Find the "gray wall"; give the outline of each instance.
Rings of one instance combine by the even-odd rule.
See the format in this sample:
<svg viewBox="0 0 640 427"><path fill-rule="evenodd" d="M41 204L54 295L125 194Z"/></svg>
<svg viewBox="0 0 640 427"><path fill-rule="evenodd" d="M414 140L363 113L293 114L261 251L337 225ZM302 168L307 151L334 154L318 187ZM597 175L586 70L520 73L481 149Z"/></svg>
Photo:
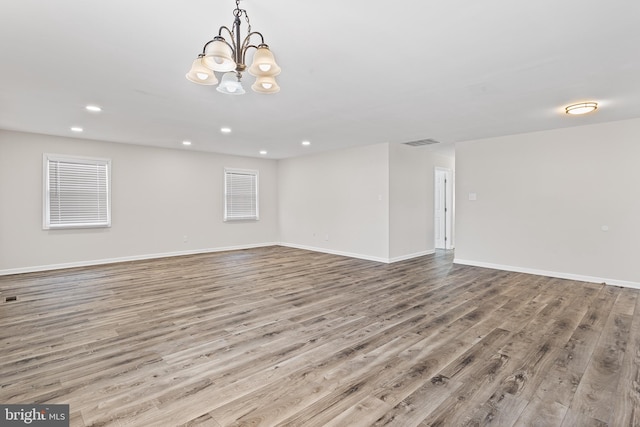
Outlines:
<svg viewBox="0 0 640 427"><path fill-rule="evenodd" d="M637 263L640 249L640 119L630 120L465 142L456 144L456 262L584 280L640 287L640 268ZM469 192L477 195L477 201L469 201Z"/></svg>
<svg viewBox="0 0 640 427"><path fill-rule="evenodd" d="M408 149L400 145L379 144L278 161L195 152L187 149L167 149L7 131L0 131L0 274L5 274L108 262L276 244L280 244L386 262L433 252L433 165L450 166L453 160L442 159L421 148ZM43 188L42 153L108 158L112 159L112 227L102 229L42 230ZM223 222L223 171L225 167L255 169L260 171L260 220L256 222Z"/></svg>
<svg viewBox="0 0 640 427"><path fill-rule="evenodd" d="M389 261L389 159L388 144L377 144L370 146L334 151L279 161L278 175L280 230L280 239L285 245L381 261Z"/></svg>
<svg viewBox="0 0 640 427"><path fill-rule="evenodd" d="M248 158L102 142L6 131L0 131L0 273L15 272L46 268L50 266L79 265L113 260L130 259L232 248L257 246L277 243L277 162L273 160ZM112 227L103 229L42 230L42 153L111 158L112 162ZM260 220L256 222L223 223L223 171L225 167L256 169L260 172Z"/></svg>
<svg viewBox="0 0 640 427"><path fill-rule="evenodd" d="M454 159L433 153L428 147L413 147L402 144L390 144L390 259L397 260L434 252L434 184L435 168L440 167L449 169L453 172L455 165Z"/></svg>
<svg viewBox="0 0 640 427"><path fill-rule="evenodd" d="M280 233L281 242L286 245L387 262L423 255L434 251L434 222L433 217L434 187L434 168L438 166L453 169L454 159L435 154L426 147L411 147L401 144L379 144L283 160L279 162L278 174Z"/></svg>
<svg viewBox="0 0 640 427"><path fill-rule="evenodd" d="M380 144L279 161L137 146L5 131L0 131L0 274L63 266L283 243L288 245L382 261L391 261L430 252L433 248L433 166L450 167L450 159L395 144ZM456 149L456 262L563 277L640 287L640 271L635 260L640 252L640 169L637 164L640 157L640 119L457 143ZM108 229L66 230L42 230L42 153L47 153L111 158L113 162L113 226ZM260 222L223 223L223 167L258 169L260 173ZM476 193L477 200L469 201L469 193Z"/></svg>

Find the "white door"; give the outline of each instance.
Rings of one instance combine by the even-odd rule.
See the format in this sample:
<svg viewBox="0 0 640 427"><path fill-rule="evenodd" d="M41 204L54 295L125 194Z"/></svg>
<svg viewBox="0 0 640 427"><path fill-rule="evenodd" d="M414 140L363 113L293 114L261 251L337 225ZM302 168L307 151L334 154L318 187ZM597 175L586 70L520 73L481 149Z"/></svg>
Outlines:
<svg viewBox="0 0 640 427"><path fill-rule="evenodd" d="M452 193L451 170L443 168L435 168L434 185L434 234L435 240L434 245L436 249L452 249L451 233L452 225Z"/></svg>
<svg viewBox="0 0 640 427"><path fill-rule="evenodd" d="M435 245L435 249L444 249L446 246L446 235L445 198L446 196L445 185L446 176L444 171L436 169L435 172L435 179L434 194L435 198L434 203L434 223Z"/></svg>

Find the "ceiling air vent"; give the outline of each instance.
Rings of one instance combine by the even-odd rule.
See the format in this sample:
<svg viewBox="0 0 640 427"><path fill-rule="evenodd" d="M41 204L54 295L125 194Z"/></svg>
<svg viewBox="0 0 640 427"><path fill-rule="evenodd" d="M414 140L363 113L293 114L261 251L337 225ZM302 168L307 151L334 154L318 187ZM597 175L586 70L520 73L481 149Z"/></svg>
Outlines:
<svg viewBox="0 0 640 427"><path fill-rule="evenodd" d="M425 139L408 142L403 143L403 144L416 147L419 146L429 145L434 144L440 143L441 142L431 138L427 138L429 139Z"/></svg>

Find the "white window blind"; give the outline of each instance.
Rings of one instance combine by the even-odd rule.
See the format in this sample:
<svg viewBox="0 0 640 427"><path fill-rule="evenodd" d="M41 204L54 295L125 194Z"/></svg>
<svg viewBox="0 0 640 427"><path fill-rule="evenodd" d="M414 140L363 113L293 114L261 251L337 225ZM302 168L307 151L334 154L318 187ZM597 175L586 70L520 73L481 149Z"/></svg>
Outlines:
<svg viewBox="0 0 640 427"><path fill-rule="evenodd" d="M111 227L110 202L110 160L104 159L73 157L44 154L44 218L43 229L93 227Z"/></svg>
<svg viewBox="0 0 640 427"><path fill-rule="evenodd" d="M225 168L225 201L224 220L258 220L258 171L252 170L231 169Z"/></svg>

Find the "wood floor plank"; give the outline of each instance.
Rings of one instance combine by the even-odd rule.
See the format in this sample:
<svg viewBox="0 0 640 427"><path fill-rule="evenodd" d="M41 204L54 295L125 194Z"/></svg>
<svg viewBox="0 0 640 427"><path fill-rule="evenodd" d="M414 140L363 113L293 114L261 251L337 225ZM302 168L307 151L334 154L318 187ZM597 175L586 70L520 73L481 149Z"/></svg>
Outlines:
<svg viewBox="0 0 640 427"><path fill-rule="evenodd" d="M562 296L562 289L551 292L556 294L554 298L547 301L543 309L539 311L539 316L529 323L519 322L515 324L525 325L519 331L516 327L508 338L508 344L499 349L499 353L510 357L510 365L504 369L500 381L473 395L477 409L464 420L465 425L490 425L498 419L500 424L511 425L516 421L516 415L522 412L532 398L534 393L560 349L559 345L566 342L587 307L570 307L571 301Z"/></svg>
<svg viewBox="0 0 640 427"><path fill-rule="evenodd" d="M506 369L509 362L509 357L502 354L494 354L491 358L480 365L473 374L472 379L456 390L457 391L448 397L418 425L421 426L437 426L462 425L465 421L468 415L468 410L464 409L469 401L474 401L475 395L482 392L484 388L489 388L498 382L504 369Z"/></svg>
<svg viewBox="0 0 640 427"><path fill-rule="evenodd" d="M363 427L370 426L378 419L391 409L390 405L376 398L369 396L367 397L325 424L325 427L341 427L345 426L358 427Z"/></svg>
<svg viewBox="0 0 640 427"><path fill-rule="evenodd" d="M459 381L466 376L473 375L476 365L483 362L488 355L491 356L496 353L500 345L506 338L510 332L496 328L476 343L472 345L469 349L459 356L443 369L438 374L448 379L455 379Z"/></svg>
<svg viewBox="0 0 640 427"><path fill-rule="evenodd" d="M389 264L275 246L255 249L175 257L0 277L0 295L17 295L17 302L0 302L0 403L70 403L72 426L299 426L502 426L525 425L640 426L640 290L452 264L453 253L445 252Z"/></svg>
<svg viewBox="0 0 640 427"><path fill-rule="evenodd" d="M465 420L463 426L504 426L502 427L512 426L516 423L522 413L530 402L509 393L499 392L493 392L489 398L480 406L475 409Z"/></svg>
<svg viewBox="0 0 640 427"><path fill-rule="evenodd" d="M394 425L393 426L413 427L419 425L430 414L443 403L443 401L457 391L463 384L455 381L451 381L444 377L432 377L413 390L410 394L370 425L377 427Z"/></svg>
<svg viewBox="0 0 640 427"><path fill-rule="evenodd" d="M625 353L621 370L619 383L616 388L616 397L614 403L613 413L611 425L628 427L633 426L640 426L640 315L640 299L635 292L631 292L631 297L635 296L635 308L632 313L626 312L633 315L627 350ZM629 298L629 292L624 292L625 298Z"/></svg>
<svg viewBox="0 0 640 427"><path fill-rule="evenodd" d="M441 324L440 329L436 329L433 334L427 336L419 342L402 352L397 363L399 368L402 368L401 374L375 392L376 396L382 400L391 404L397 404L431 379L435 380L434 384L439 384L441 379L446 377L435 374L448 365L454 364L457 359L463 358L466 349L473 346L476 353L480 347L484 352L491 353L491 343L498 343L502 345L502 341L496 341L506 336L505 331L495 328L496 324L503 320L492 315L480 322L474 321L470 323L470 319L476 317L477 311L473 309L471 316L466 315L456 318L449 324ZM492 350L497 351L497 347ZM487 313L491 313L490 309Z"/></svg>
<svg viewBox="0 0 640 427"><path fill-rule="evenodd" d="M514 427L536 427L557 426L561 425L567 412L568 408L556 402L549 403L534 397L532 401L530 401L514 425Z"/></svg>
<svg viewBox="0 0 640 427"><path fill-rule="evenodd" d="M584 414L568 409L564 417L561 427L607 427L610 425L600 420L598 420L590 417ZM612 426L621 426L626 425L613 423ZM626 424L627 426L632 426L638 424Z"/></svg>
<svg viewBox="0 0 640 427"><path fill-rule="evenodd" d="M630 333L632 317L627 314L629 305L626 298L619 298L627 292L618 295L593 352L586 370L579 383L570 407L573 410L609 424L612 414L612 410L615 404L622 364L627 350L627 344L630 338Z"/></svg>

